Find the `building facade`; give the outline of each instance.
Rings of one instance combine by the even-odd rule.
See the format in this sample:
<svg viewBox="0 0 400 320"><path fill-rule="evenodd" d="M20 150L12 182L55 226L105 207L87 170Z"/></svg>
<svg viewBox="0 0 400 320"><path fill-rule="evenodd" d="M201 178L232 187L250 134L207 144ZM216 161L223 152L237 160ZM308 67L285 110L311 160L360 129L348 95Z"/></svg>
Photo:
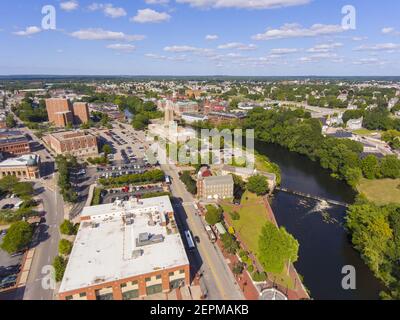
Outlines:
<svg viewBox="0 0 400 320"><path fill-rule="evenodd" d="M25 155L15 158L11 158L0 162L0 179L9 176L13 175L20 179L28 180L39 179L40 177L40 164L41 164L39 155L31 154L29 155Z"/></svg>
<svg viewBox="0 0 400 320"><path fill-rule="evenodd" d="M96 157L99 154L97 137L91 134L84 131L79 130L77 131L71 131L54 133L43 137L43 141L57 154L62 155L68 154L80 158Z"/></svg>
<svg viewBox="0 0 400 320"><path fill-rule="evenodd" d="M48 114L49 122L54 124L57 127L65 127L69 125L87 123L90 119L88 106L86 103L78 102L72 104L69 99L52 98L50 99L45 99L47 112Z"/></svg>
<svg viewBox="0 0 400 320"><path fill-rule="evenodd" d="M224 176L198 177L197 185L198 191L198 198L201 199L208 200L229 199L234 197L234 183L232 175L226 175Z"/></svg>
<svg viewBox="0 0 400 320"><path fill-rule="evenodd" d="M8 156L14 156L23 155L31 153L31 148L30 143L27 137L20 131L0 130L0 152Z"/></svg>
<svg viewBox="0 0 400 320"><path fill-rule="evenodd" d="M176 225L173 209L169 197L163 197L139 200L133 198L125 202L117 201L113 204L87 207L82 211L80 228L77 235L59 291L59 299L64 300L131 300L168 292L181 287L190 285L190 267L183 243Z"/></svg>

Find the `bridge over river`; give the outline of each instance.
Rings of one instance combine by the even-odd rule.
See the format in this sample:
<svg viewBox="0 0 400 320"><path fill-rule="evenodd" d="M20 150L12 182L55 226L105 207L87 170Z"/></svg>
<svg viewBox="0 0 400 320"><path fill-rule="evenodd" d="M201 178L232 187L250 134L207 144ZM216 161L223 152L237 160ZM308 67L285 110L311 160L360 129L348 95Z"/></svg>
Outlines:
<svg viewBox="0 0 400 320"><path fill-rule="evenodd" d="M350 204L342 202L329 199L328 199L314 195L309 194L302 192L291 190L287 188L280 187L276 187L276 190L287 193L310 199L316 200L319 201L324 201L328 203L328 204L340 206L348 208Z"/></svg>

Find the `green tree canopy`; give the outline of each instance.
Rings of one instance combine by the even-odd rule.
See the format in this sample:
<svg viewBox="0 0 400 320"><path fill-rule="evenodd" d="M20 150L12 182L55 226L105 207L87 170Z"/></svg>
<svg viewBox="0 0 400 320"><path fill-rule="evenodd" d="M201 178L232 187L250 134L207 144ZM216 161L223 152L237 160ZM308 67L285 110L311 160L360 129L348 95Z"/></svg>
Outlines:
<svg viewBox="0 0 400 320"><path fill-rule="evenodd" d="M11 254L19 251L25 248L30 242L32 240L33 232L32 228L29 223L24 221L20 221L11 225L6 234L1 245L2 249Z"/></svg>
<svg viewBox="0 0 400 320"><path fill-rule="evenodd" d="M287 262L296 262L298 258L298 253L299 245L296 239L283 228L278 228L271 223L267 223L263 228L259 240L259 260L266 272L270 272L278 274L282 273Z"/></svg>
<svg viewBox="0 0 400 320"><path fill-rule="evenodd" d="M247 188L249 191L258 195L264 195L268 193L269 191L269 186L267 178L261 175L257 175L250 177L247 184Z"/></svg>
<svg viewBox="0 0 400 320"><path fill-rule="evenodd" d="M216 207L212 205L208 205L207 207L206 205L207 212L205 217L206 221L209 225L214 225L222 221L222 214L223 212L221 208L216 208Z"/></svg>

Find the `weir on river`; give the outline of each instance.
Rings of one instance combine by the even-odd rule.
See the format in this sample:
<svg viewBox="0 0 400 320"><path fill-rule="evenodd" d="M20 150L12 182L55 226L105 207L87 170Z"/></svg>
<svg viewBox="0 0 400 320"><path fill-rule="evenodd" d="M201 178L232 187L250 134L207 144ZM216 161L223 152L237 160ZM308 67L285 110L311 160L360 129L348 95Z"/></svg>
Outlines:
<svg viewBox="0 0 400 320"><path fill-rule="evenodd" d="M302 192L291 190L287 188L280 187L276 187L276 190L287 193L299 196L306 198L315 200L320 201L324 201L328 203L329 204L345 207L349 207L349 204L342 202L329 199L328 199L314 195L309 194Z"/></svg>

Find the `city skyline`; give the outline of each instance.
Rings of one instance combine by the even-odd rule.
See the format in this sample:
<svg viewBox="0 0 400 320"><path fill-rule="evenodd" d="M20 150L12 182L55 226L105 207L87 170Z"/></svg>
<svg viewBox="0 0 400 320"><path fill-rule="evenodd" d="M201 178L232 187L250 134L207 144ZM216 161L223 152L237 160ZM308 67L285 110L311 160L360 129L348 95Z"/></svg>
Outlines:
<svg viewBox="0 0 400 320"><path fill-rule="evenodd" d="M400 27L395 15L400 5L394 1L382 1L378 4L357 0L351 2L338 0L329 2L318 0L260 0L251 2L238 0L154 0L98 2L90 1L35 1L27 3L4 1L1 7L0 40L6 44L1 52L0 75L34 74L77 75L173 75L181 76L212 75L251 76L299 76L304 75L327 76L395 76L400 74L398 64L400 49ZM56 30L43 30L42 21L44 16L41 12L44 5L53 5L56 9ZM356 11L356 30L345 30L342 25L342 7L352 5Z"/></svg>

